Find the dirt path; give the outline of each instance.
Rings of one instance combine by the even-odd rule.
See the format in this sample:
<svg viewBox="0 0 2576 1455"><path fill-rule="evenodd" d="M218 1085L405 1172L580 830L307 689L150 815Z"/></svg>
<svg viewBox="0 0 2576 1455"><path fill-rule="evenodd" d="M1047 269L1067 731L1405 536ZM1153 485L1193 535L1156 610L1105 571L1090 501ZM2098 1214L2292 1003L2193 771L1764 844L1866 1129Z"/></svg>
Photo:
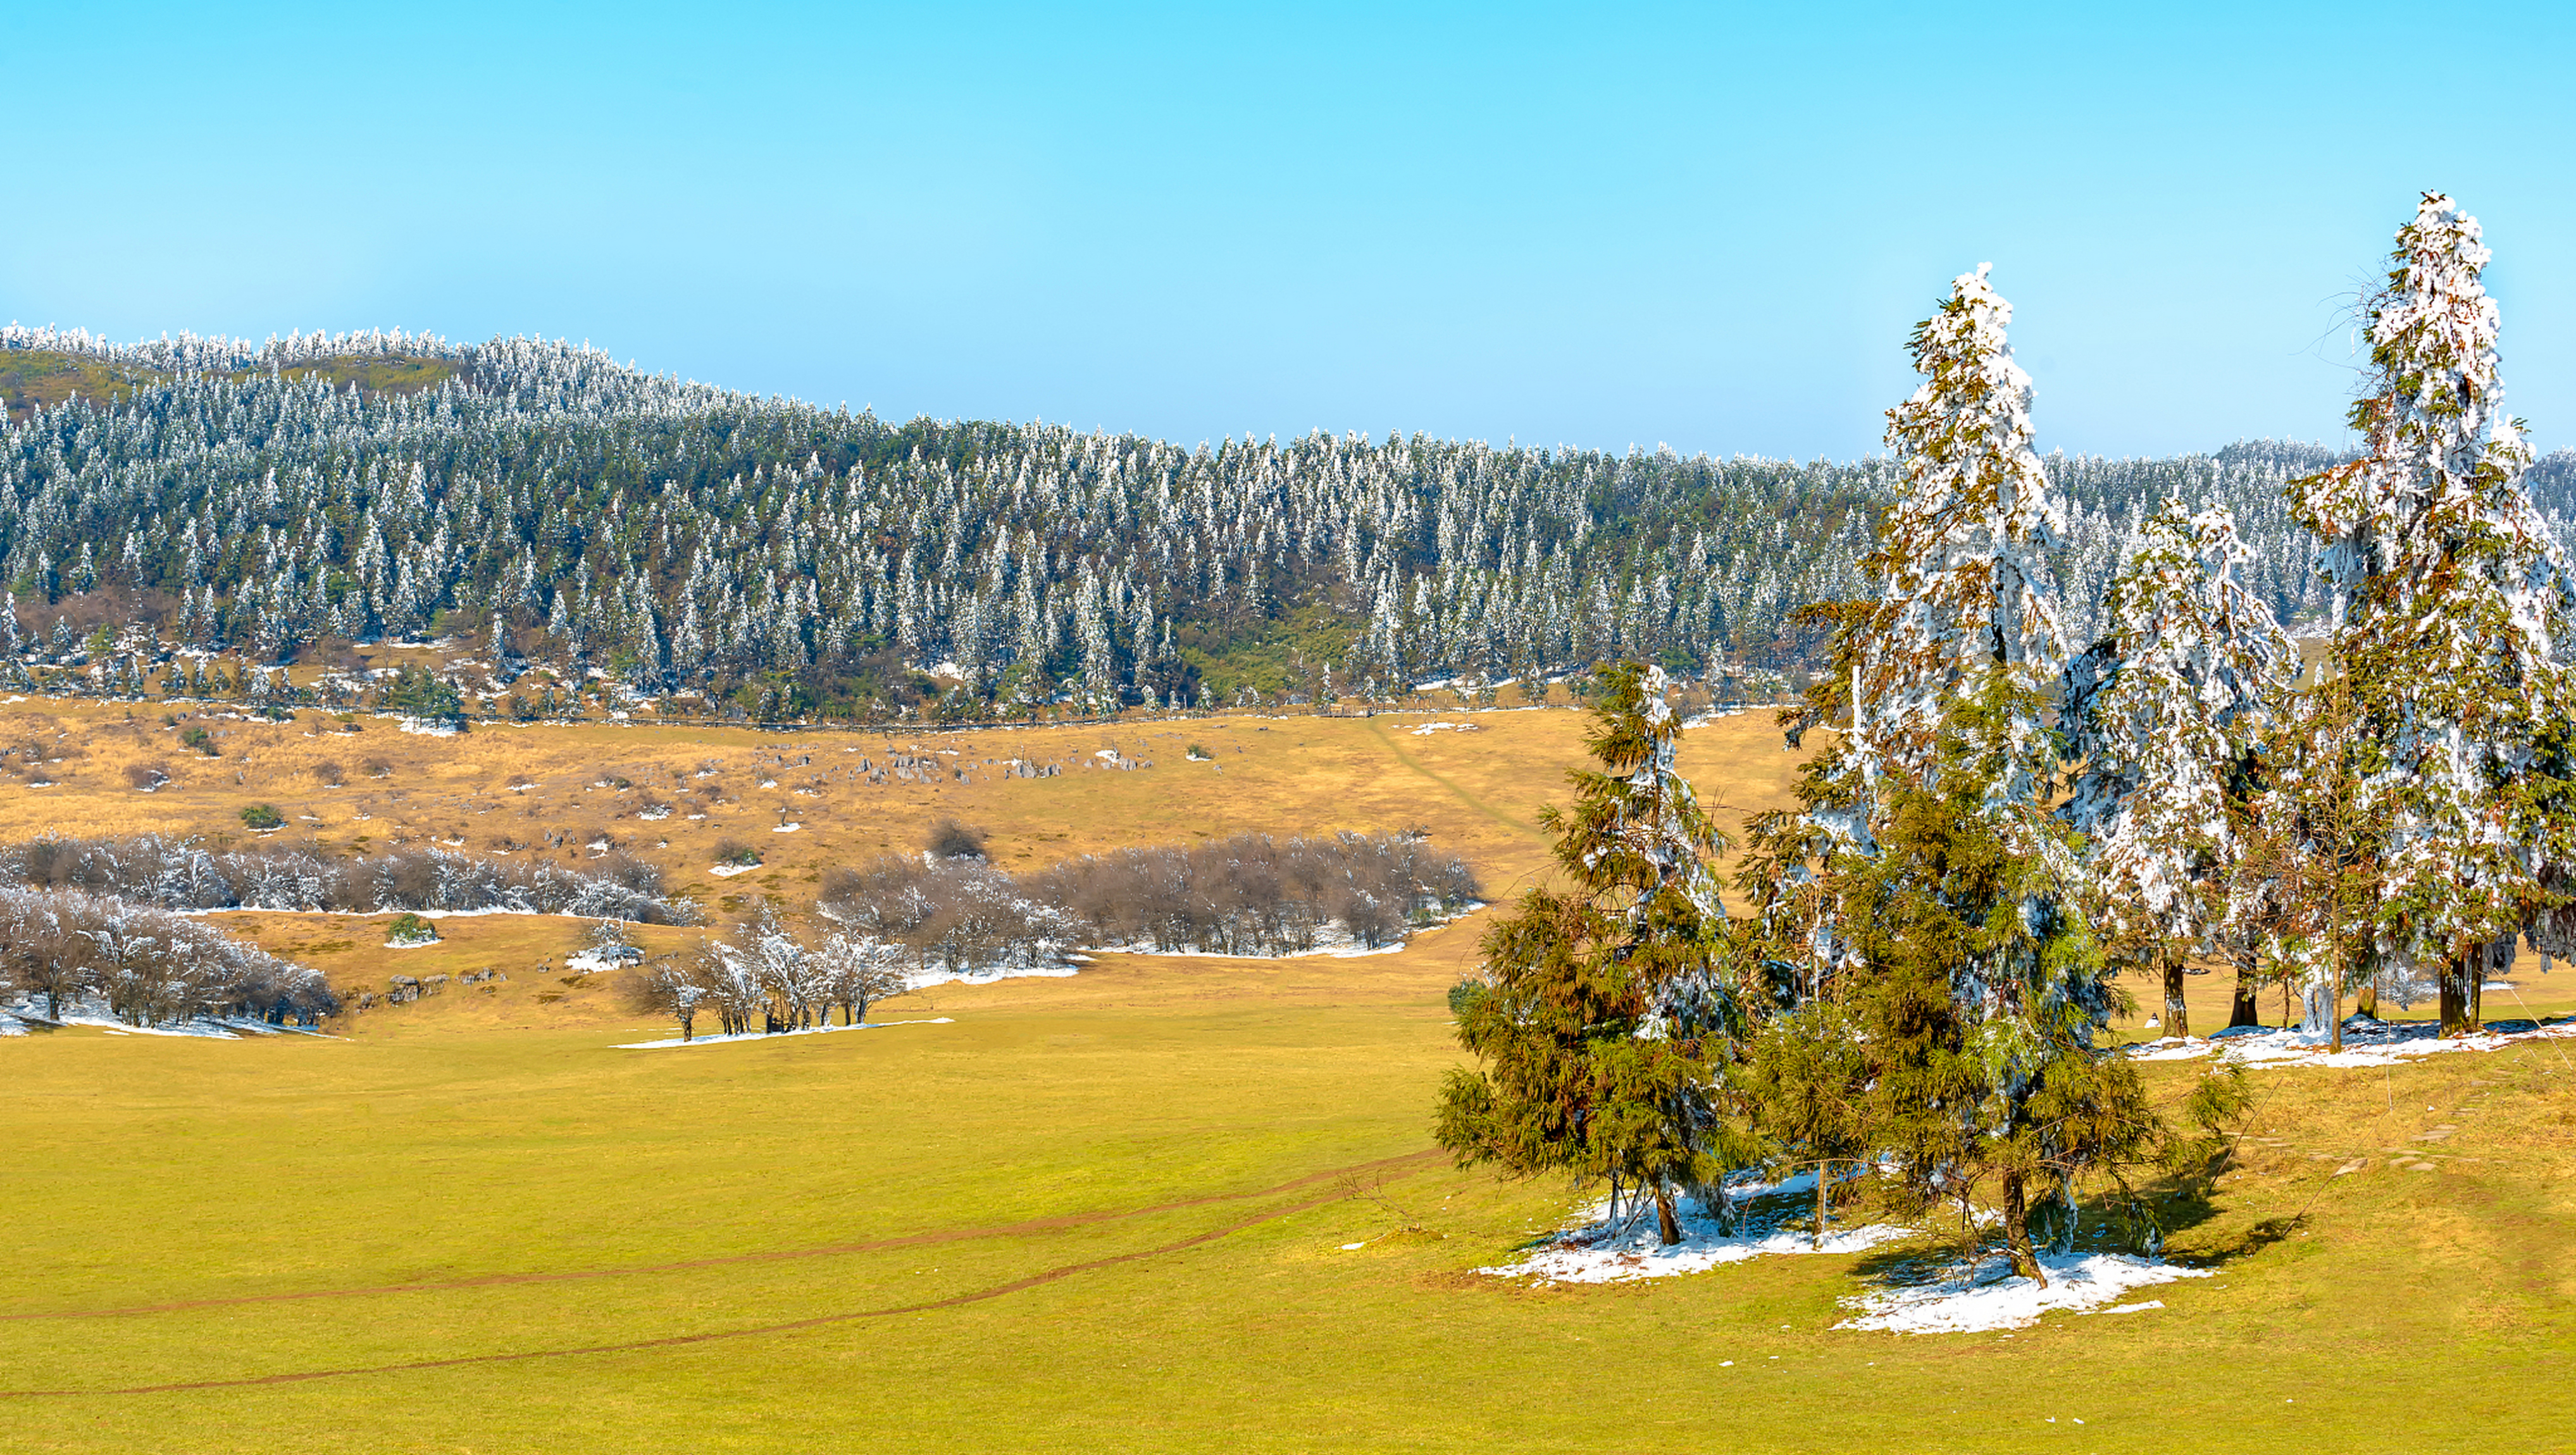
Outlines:
<svg viewBox="0 0 2576 1455"><path fill-rule="evenodd" d="M1514 818L1468 791L1451 779L1435 771L1408 753L1375 718L1367 719L1367 727L1405 767L1441 786L1466 806L1521 835L1545 842L1545 836L1539 828Z"/></svg>
<svg viewBox="0 0 2576 1455"><path fill-rule="evenodd" d="M454 1279L182 1300L100 1309L4 1314L0 1321L120 1317L252 1304L370 1296L671 1273L712 1267L833 1256L1061 1230L1220 1203L1273 1196L1329 1179L1380 1171L1409 1173L1442 1154L1429 1150L1312 1173L1266 1189L1208 1195L1142 1207L1060 1215L980 1228L949 1229L896 1237L795 1249L724 1255L662 1263L566 1271L486 1274Z"/></svg>
<svg viewBox="0 0 2576 1455"><path fill-rule="evenodd" d="M91 1389L0 1390L0 1400L153 1394L280 1385L342 1377L521 1362L682 1346L786 1333L867 1319L922 1313L986 1301L1088 1272L1163 1256L1210 1243L1257 1225L1339 1200L1339 1193L1311 1198L1156 1247L1065 1265L1006 1283L944 1298L882 1308L827 1314L770 1324L577 1347L497 1353L230 1378ZM1323 1178L1379 1169L1408 1174L1440 1153L1429 1151L1314 1174L1274 1188L1271 1192L1307 1185ZM1031 1226L1062 1226L1074 1221L1097 1221L1266 1193L1220 1194L1128 1212L1014 1225L959 1236L991 1236ZM734 1257L624 1271L651 1271L748 1260ZM584 1275L536 1275L527 1277L500 1277L474 1282L515 1282ZM855 1245L850 1248L907 1246L930 1238ZM806 1250L773 1256L808 1256L834 1250ZM403 1287L456 1287L462 1283Z"/></svg>

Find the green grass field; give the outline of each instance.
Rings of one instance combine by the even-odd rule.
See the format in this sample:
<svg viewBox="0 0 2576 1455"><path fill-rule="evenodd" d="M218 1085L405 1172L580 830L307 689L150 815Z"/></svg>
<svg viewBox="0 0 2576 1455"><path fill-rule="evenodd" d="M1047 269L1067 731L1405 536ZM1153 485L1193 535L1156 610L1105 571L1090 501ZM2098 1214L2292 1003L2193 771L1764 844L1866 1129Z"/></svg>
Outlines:
<svg viewBox="0 0 2576 1455"><path fill-rule="evenodd" d="M1910 1337L1833 1330L1871 1257L1776 1257L1646 1284L1539 1290L1473 1275L1563 1218L1575 1199L1561 1183L1501 1184L1426 1154L1433 1087L1455 1058L1442 993L1473 956L1473 920L1386 957L1265 962L1105 957L1076 978L939 989L878 1016L950 1022L656 1052L613 1049L662 1030L581 991L539 1006L534 976L358 1019L348 1040L171 1041L79 1029L0 1043L0 1449L37 1451L1350 1450L2544 1450L2576 1446L2561 1385L2576 1338L2576 1063L2554 1043L2373 1071L2262 1070L2241 1161L2172 1248L2220 1274L2155 1290L2167 1308L2126 1318L2054 1317L2017 1334ZM1491 847L1497 886L1535 868L1535 840L1512 827L1548 789L1479 765L1452 739L1371 734L1364 723L1335 728L1326 793L1449 795L1436 821ZM451 969L553 951L542 926L449 920ZM1777 738L1760 761L1696 748L1713 796L1777 781ZM1572 714L1523 718L1531 760L1571 745ZM253 927L320 946L363 937L311 918ZM2197 1071L2190 1063L2147 1068L2168 1093Z"/></svg>

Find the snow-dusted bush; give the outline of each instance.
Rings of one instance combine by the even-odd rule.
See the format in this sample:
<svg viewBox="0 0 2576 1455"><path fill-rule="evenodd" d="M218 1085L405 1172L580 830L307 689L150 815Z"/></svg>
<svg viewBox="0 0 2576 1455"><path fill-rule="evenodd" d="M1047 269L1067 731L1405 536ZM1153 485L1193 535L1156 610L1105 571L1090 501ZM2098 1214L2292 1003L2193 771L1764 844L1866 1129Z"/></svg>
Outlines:
<svg viewBox="0 0 2576 1455"><path fill-rule="evenodd" d="M1481 891L1467 865L1408 836L1344 834L1307 839L1248 834L1200 845L1130 849L1073 860L1017 877L975 860L886 856L861 869L836 869L825 876L820 901L824 914L872 940L905 947L920 968L952 973L1045 963L1073 944L1264 957L1341 943L1371 950L1402 941L1408 929L1472 907Z"/></svg>
<svg viewBox="0 0 2576 1455"><path fill-rule="evenodd" d="M95 999L128 1024L157 1026L210 1015L310 1025L339 1007L321 974L226 935L205 921L78 890L0 887L0 987L0 998L13 992L37 1003L40 1013L58 1019L67 1007Z"/></svg>
<svg viewBox="0 0 2576 1455"><path fill-rule="evenodd" d="M498 911L608 917L648 923L688 922L695 911L686 901L660 899L660 870L649 863L613 854L586 873L556 866L480 858L431 848L346 860L291 847L219 852L186 839L146 835L117 840L50 836L0 850L0 876L33 886L67 886L166 909L326 910L362 913L393 911Z"/></svg>

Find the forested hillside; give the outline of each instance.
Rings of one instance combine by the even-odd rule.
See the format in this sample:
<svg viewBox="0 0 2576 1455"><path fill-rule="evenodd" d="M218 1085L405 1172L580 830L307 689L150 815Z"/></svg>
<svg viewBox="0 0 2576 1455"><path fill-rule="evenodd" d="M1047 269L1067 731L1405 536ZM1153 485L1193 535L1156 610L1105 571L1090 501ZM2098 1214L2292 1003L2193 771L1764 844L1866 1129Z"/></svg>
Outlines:
<svg viewBox="0 0 2576 1455"><path fill-rule="evenodd" d="M13 682L38 674L139 696L178 662L196 684L209 654L283 667L299 692L354 660L350 643L443 636L503 681L534 663L609 693L761 715L1013 715L1040 703L1190 705L1389 693L1423 680L1555 673L1624 654L1711 679L1795 668L1813 646L1789 620L1798 605L1862 593L1859 560L1892 480L1891 466L1493 446L1413 435L1177 444L1035 424L884 420L638 373L591 349L520 338L469 346L398 334L108 344L84 334L0 329L0 389L9 411L0 464L0 546L17 609L0 627ZM2169 492L2230 504L2258 558L2245 577L2288 620L2317 609L2308 535L2284 514L2281 484L2335 458L2316 446L2260 441L2166 461L2052 457L2048 466L2073 504L2062 568L2078 617L2091 610L2141 513ZM2532 491L2563 538L2576 505L2576 457L2561 452L2532 473ZM411 690L430 706L454 694L426 683Z"/></svg>

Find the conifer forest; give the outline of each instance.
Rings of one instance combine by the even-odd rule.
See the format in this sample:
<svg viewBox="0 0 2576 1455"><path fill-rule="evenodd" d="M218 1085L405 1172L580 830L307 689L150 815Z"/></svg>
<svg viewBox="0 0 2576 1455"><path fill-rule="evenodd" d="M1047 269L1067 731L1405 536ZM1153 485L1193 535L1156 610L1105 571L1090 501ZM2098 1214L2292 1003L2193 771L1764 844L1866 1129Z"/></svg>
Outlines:
<svg viewBox="0 0 2576 1455"><path fill-rule="evenodd" d="M11 683L112 696L227 696L531 716L643 701L722 717L964 721L1018 716L1046 703L1093 711L1396 697L1422 681L1479 684L1573 674L1616 657L1652 661L1723 696L1765 696L1823 648L1799 608L1863 594L1874 530L1903 478L1899 461L1795 462L1386 436L1178 444L1035 423L882 419L641 373L589 348L523 337L462 345L406 334L300 335L261 344L190 337L117 345L75 331L0 329L0 552L16 601L0 628ZM2326 604L2315 536L2290 516L2283 485L2339 461L2319 445L2251 440L2168 459L2044 458L2068 521L2049 554L2077 634L2090 639L2113 572L2164 498L2228 508L2250 553L2238 577L2287 626L2317 619ZM372 683L343 676L351 643L432 639L461 648L460 671ZM2576 513L2576 454L2558 452L2528 472L2532 498L2562 542Z"/></svg>

